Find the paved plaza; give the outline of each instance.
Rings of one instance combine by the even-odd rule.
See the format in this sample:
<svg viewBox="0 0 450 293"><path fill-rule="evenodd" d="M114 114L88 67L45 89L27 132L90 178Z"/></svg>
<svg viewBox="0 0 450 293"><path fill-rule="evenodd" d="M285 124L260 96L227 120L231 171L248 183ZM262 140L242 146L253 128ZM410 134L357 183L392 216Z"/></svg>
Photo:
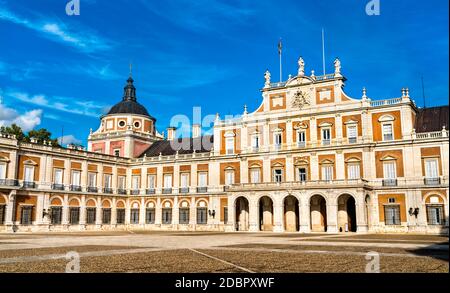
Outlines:
<svg viewBox="0 0 450 293"><path fill-rule="evenodd" d="M122 231L124 232L98 232L38 234L0 234L0 272L65 272L69 262L73 261L73 255L79 255L80 272L172 272L177 273L200 272L204 273L245 272L365 272L369 263L378 257L380 272L449 272L449 256L448 237L429 235L371 234L353 234L243 233L181 232Z"/></svg>

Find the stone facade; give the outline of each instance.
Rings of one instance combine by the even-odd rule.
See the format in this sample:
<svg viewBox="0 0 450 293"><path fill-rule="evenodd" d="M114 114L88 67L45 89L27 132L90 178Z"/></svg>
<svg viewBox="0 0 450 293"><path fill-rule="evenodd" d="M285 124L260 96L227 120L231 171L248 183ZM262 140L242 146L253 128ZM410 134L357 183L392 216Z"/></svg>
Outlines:
<svg viewBox="0 0 450 293"><path fill-rule="evenodd" d="M201 137L199 126L194 126L195 137L190 140L191 150L172 147L177 141L174 128L169 128L167 139L154 128L155 119L146 114L131 112L111 113L101 118L101 127L90 134L88 151L72 148L59 148L31 143L20 143L13 137L0 136L0 231L61 231L133 229L202 231L347 232L407 232L448 234L448 195L449 153L448 121L426 132L417 132L424 110L416 107L407 89L402 89L400 98L385 100L371 100L364 89L362 99L351 98L342 91L346 80L341 73L340 62L335 60L336 72L325 76L305 76L303 59L297 75L282 83L270 83L270 73L266 72L261 105L252 113L246 111L237 118L221 120L218 114L214 123L214 136ZM129 79L124 98L136 102L135 89Z"/></svg>

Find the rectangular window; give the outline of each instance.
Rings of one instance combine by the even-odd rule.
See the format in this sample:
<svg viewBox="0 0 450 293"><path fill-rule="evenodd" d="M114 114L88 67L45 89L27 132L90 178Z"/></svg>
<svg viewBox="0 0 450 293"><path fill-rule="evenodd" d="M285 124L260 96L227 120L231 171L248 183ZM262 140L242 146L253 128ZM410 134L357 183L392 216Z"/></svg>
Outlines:
<svg viewBox="0 0 450 293"><path fill-rule="evenodd" d="M96 218L96 208L86 208L86 223L89 224L95 224Z"/></svg>
<svg viewBox="0 0 450 293"><path fill-rule="evenodd" d="M164 188L172 188L172 174L164 174Z"/></svg>
<svg viewBox="0 0 450 293"><path fill-rule="evenodd" d="M104 187L107 188L111 188L112 184L112 175L109 174L105 174L104 177Z"/></svg>
<svg viewBox="0 0 450 293"><path fill-rule="evenodd" d="M274 169L273 171L274 175L273 173L274 178L274 182L279 183L283 182L282 181L283 174L283 170L281 169Z"/></svg>
<svg viewBox="0 0 450 293"><path fill-rule="evenodd" d="M139 190L140 188L140 176L132 176L132 189L135 190Z"/></svg>
<svg viewBox="0 0 450 293"><path fill-rule="evenodd" d="M109 208L106 208L102 209L102 223L105 224L110 224L111 222L111 209Z"/></svg>
<svg viewBox="0 0 450 293"><path fill-rule="evenodd" d="M126 188L126 177L124 176L118 176L118 189L125 190Z"/></svg>
<svg viewBox="0 0 450 293"><path fill-rule="evenodd" d="M390 205L384 207L385 215L385 225L399 225L401 224L400 217L400 206L396 205Z"/></svg>
<svg viewBox="0 0 450 293"><path fill-rule="evenodd" d="M307 173L306 168L298 168L298 177L300 182L304 182L307 181Z"/></svg>
<svg viewBox="0 0 450 293"><path fill-rule="evenodd" d="M6 177L6 163L0 163L0 180L4 180Z"/></svg>
<svg viewBox="0 0 450 293"><path fill-rule="evenodd" d="M156 187L156 175L148 175L148 179L147 177L148 183L148 188L151 189L155 189Z"/></svg>
<svg viewBox="0 0 450 293"><path fill-rule="evenodd" d="M301 147L304 147L306 144L306 135L305 131L297 131L297 145Z"/></svg>
<svg viewBox="0 0 450 293"><path fill-rule="evenodd" d="M61 169L54 169L54 184L62 185L63 183L63 170Z"/></svg>
<svg viewBox="0 0 450 293"><path fill-rule="evenodd" d="M347 127L347 131L349 142L350 143L356 143L357 139L357 126L355 125L350 125Z"/></svg>
<svg viewBox="0 0 450 293"><path fill-rule="evenodd" d="M170 208L165 208L163 209L162 210L162 224L171 224L172 222L172 209Z"/></svg>
<svg viewBox="0 0 450 293"><path fill-rule="evenodd" d="M130 223L133 224L139 224L139 209L131 209L130 212Z"/></svg>
<svg viewBox="0 0 450 293"><path fill-rule="evenodd" d="M72 224L70 225L79 224L80 216L80 208L78 207L70 207L69 210L69 223Z"/></svg>
<svg viewBox="0 0 450 293"><path fill-rule="evenodd" d="M51 224L54 225L60 225L62 221L62 207L51 207L50 212L51 210Z"/></svg>
<svg viewBox="0 0 450 293"><path fill-rule="evenodd" d="M224 217L224 224L227 224L228 220L228 207L224 207L223 209Z"/></svg>
<svg viewBox="0 0 450 293"><path fill-rule="evenodd" d="M331 165L324 165L326 166L322 166L322 180L328 181L332 181L333 179L333 166Z"/></svg>
<svg viewBox="0 0 450 293"><path fill-rule="evenodd" d="M348 164L347 170L348 174L348 179L359 179L360 177L360 165L358 164Z"/></svg>
<svg viewBox="0 0 450 293"><path fill-rule="evenodd" d="M390 161L388 162L384 162L383 165L384 178L387 179L395 179L397 178L396 169L396 162L394 161Z"/></svg>
<svg viewBox="0 0 450 293"><path fill-rule="evenodd" d="M431 225L444 225L444 219L443 206L441 205L427 205L427 214L428 224Z"/></svg>
<svg viewBox="0 0 450 293"><path fill-rule="evenodd" d="M426 178L433 179L435 179L439 177L438 166L438 160L436 159L429 159L425 160L425 174Z"/></svg>
<svg viewBox="0 0 450 293"><path fill-rule="evenodd" d="M227 170L225 173L225 185L230 185L234 184L235 180L235 172L232 170Z"/></svg>
<svg viewBox="0 0 450 293"><path fill-rule="evenodd" d="M181 182L180 186L181 188L185 188L189 187L190 183L189 185L189 173L182 173L180 179Z"/></svg>
<svg viewBox="0 0 450 293"><path fill-rule="evenodd" d="M81 184L81 172L77 170L73 170L72 172L72 176L71 181L73 186L80 186Z"/></svg>
<svg viewBox="0 0 450 293"><path fill-rule="evenodd" d="M179 213L179 223L182 224L189 224L189 208L180 208Z"/></svg>
<svg viewBox="0 0 450 293"><path fill-rule="evenodd" d="M33 206L22 206L21 211L21 222L19 222L23 225L31 225L32 223L32 216Z"/></svg>
<svg viewBox="0 0 450 293"><path fill-rule="evenodd" d="M258 149L259 147L259 136L257 135L253 135L252 138L252 148L254 149Z"/></svg>
<svg viewBox="0 0 450 293"><path fill-rule="evenodd" d="M282 134L280 133L275 133L274 136L274 142L275 146L280 147L282 144Z"/></svg>
<svg viewBox="0 0 450 293"><path fill-rule="evenodd" d="M153 208L147 208L146 211L146 224L154 224L155 222L155 209Z"/></svg>
<svg viewBox="0 0 450 293"><path fill-rule="evenodd" d="M25 166L24 172L24 181L27 182L34 182L34 167L32 166Z"/></svg>
<svg viewBox="0 0 450 293"><path fill-rule="evenodd" d="M207 173L205 172L201 172L199 173L198 174L198 186L201 187L207 187Z"/></svg>
<svg viewBox="0 0 450 293"><path fill-rule="evenodd" d="M322 129L322 141L324 145L329 145L331 141L331 129L329 128L326 128Z"/></svg>
<svg viewBox="0 0 450 293"><path fill-rule="evenodd" d="M260 183L260 168L252 168L250 172L251 178L251 183Z"/></svg>
<svg viewBox="0 0 450 293"><path fill-rule="evenodd" d="M234 138L226 138L226 153L227 155L234 154Z"/></svg>
<svg viewBox="0 0 450 293"><path fill-rule="evenodd" d="M116 214L117 212L116 220L117 224L125 224L125 209L117 209Z"/></svg>
<svg viewBox="0 0 450 293"><path fill-rule="evenodd" d="M197 208L197 224L207 224L207 208Z"/></svg>
<svg viewBox="0 0 450 293"><path fill-rule="evenodd" d="M4 205L0 205L0 225L3 225L5 222L5 218L6 206Z"/></svg>
<svg viewBox="0 0 450 293"><path fill-rule="evenodd" d="M97 174L95 173L88 173L88 187L96 187L96 178Z"/></svg>
<svg viewBox="0 0 450 293"><path fill-rule="evenodd" d="M383 139L385 141L390 141L394 139L393 136L393 125L390 123L386 123L382 125Z"/></svg>

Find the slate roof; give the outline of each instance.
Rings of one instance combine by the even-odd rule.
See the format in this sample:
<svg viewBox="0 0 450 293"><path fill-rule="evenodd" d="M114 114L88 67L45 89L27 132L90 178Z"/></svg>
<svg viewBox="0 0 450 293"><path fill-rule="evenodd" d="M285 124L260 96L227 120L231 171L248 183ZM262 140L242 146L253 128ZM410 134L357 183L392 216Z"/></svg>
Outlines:
<svg viewBox="0 0 450 293"><path fill-rule="evenodd" d="M146 116L152 119L154 119L148 112L145 107L138 103L138 102L131 100L124 100L113 106L110 110L107 115L114 114L133 114Z"/></svg>
<svg viewBox="0 0 450 293"><path fill-rule="evenodd" d="M441 131L444 125L449 130L449 105L445 106L440 106L436 107L426 108L419 109L417 115L416 114L415 127L416 133L431 132L437 131Z"/></svg>
<svg viewBox="0 0 450 293"><path fill-rule="evenodd" d="M178 150L179 155L186 154L192 154L195 148L196 153L201 153L210 152L213 146L214 139L212 135L210 136L204 136L197 138L182 138L172 141L163 140L154 142L146 151L141 154L141 157L147 156L148 157L152 157L159 156L161 152L163 156L175 155Z"/></svg>

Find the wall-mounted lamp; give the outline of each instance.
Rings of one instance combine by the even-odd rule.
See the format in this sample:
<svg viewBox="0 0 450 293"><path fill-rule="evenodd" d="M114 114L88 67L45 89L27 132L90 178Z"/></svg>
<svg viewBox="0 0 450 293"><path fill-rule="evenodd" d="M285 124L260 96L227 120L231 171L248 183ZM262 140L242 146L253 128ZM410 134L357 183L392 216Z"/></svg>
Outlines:
<svg viewBox="0 0 450 293"><path fill-rule="evenodd" d="M214 210L209 210L208 212L209 216L213 216L211 217L215 218L216 211Z"/></svg>
<svg viewBox="0 0 450 293"><path fill-rule="evenodd" d="M419 213L419 209L418 207L416 208L412 208L412 206L409 210L409 215L412 216L414 215L417 219L417 217Z"/></svg>

